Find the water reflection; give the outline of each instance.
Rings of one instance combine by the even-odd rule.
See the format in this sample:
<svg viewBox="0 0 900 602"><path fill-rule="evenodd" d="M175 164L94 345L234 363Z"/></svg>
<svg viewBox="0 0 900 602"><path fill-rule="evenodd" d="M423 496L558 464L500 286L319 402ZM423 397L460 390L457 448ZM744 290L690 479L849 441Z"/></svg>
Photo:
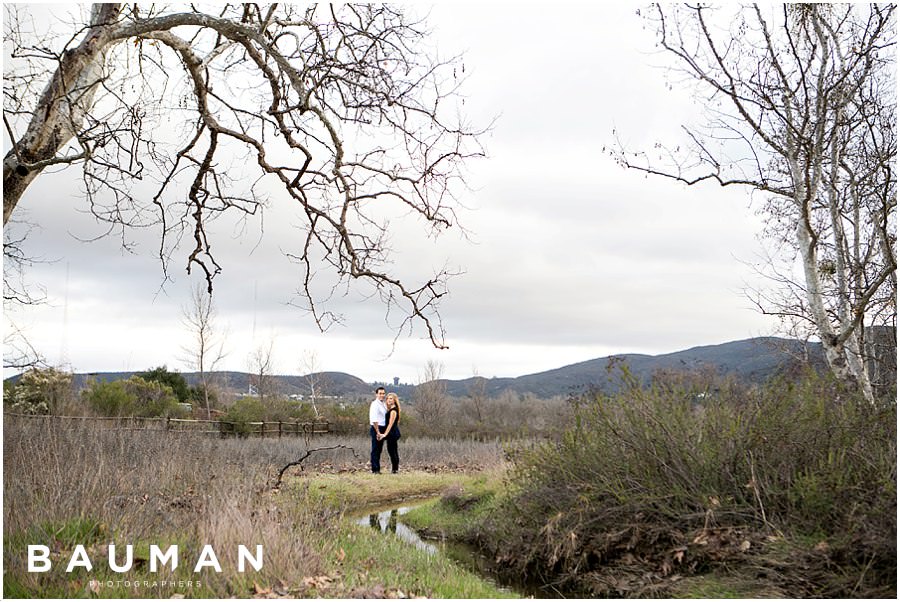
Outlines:
<svg viewBox="0 0 900 602"><path fill-rule="evenodd" d="M405 514L410 510L410 507L400 507L389 510L370 514L366 517L360 518L356 523L363 526L367 525L382 532L391 532L396 534L400 539L409 544L413 545L417 548L431 554L435 554L439 551L436 546L421 539L416 532L398 520L398 516Z"/></svg>
<svg viewBox="0 0 900 602"><path fill-rule="evenodd" d="M557 591L542 589L537 584L521 583L512 583L504 585L497 581L491 573L491 562L474 548L465 544L442 541L431 543L422 540L415 531L404 524L397 518L407 513L416 506L404 506L369 514L355 520L356 524L370 527L384 533L393 533L403 541L433 555L441 553L468 571L476 574L502 591L514 591L525 597L552 598L563 597Z"/></svg>

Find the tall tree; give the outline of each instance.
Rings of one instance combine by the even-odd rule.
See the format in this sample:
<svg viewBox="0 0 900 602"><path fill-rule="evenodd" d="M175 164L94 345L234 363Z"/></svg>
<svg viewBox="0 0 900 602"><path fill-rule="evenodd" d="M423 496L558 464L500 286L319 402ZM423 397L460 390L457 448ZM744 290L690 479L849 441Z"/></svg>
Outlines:
<svg viewBox="0 0 900 602"><path fill-rule="evenodd" d="M273 372L274 368L274 338L270 338L267 343L260 343L248 356L248 361L250 372L249 382L250 386L249 394L253 390L263 404L276 393L277 383Z"/></svg>
<svg viewBox="0 0 900 602"><path fill-rule="evenodd" d="M473 367L471 382L467 391L467 397L471 403L471 406L474 412L476 421L480 425L484 422L485 414L485 407L488 398L487 389L488 380L480 375L477 368Z"/></svg>
<svg viewBox="0 0 900 602"><path fill-rule="evenodd" d="M157 226L161 235L159 256L165 273L179 240L190 241L185 267L202 271L210 289L219 270L207 224L222 212L257 216L269 201L294 205L298 218L297 248L285 251L300 267L299 304L310 311L321 330L342 318L323 306L335 291L355 280L368 283L390 310L398 307L403 318L396 331L420 324L436 347L444 347L444 331L436 305L446 293L447 270L439 270L423 283L410 284L391 273L387 223L399 211L420 220L427 235L455 226L454 198L466 159L481 155L477 131L459 117L458 89L464 69L459 58L443 59L430 49L424 24L407 16L405 8L389 5L290 5L228 4L206 13L192 5L124 4L89 4L89 16L60 43L36 34L49 28L30 25L26 5L6 5L5 46L12 53L4 74L4 125L12 145L3 162L4 227L14 214L31 182L51 167L80 166L89 209L95 217L126 233L130 227ZM319 266L328 266L335 278L319 288Z"/></svg>
<svg viewBox="0 0 900 602"><path fill-rule="evenodd" d="M775 245L776 256L797 266L786 270L775 261L769 273L783 286L758 298L761 309L781 317L785 324L820 338L832 373L873 400L869 330L887 325L896 337L896 113L895 6L887 4L855 5L803 4L727 7L699 5L655 5L648 17L657 27L660 47L675 60L676 71L698 87L697 100L705 105L706 123L699 127L685 127L686 143L674 148L659 143L652 154L619 147L614 153L625 166L693 185L709 181L725 186L745 186L764 193L765 236Z"/></svg>
<svg viewBox="0 0 900 602"><path fill-rule="evenodd" d="M449 400L447 394L447 382L443 378L444 364L435 360L428 360L425 364L422 372L419 376L419 382L414 389L412 401L419 419L436 431L444 425L449 409Z"/></svg>
<svg viewBox="0 0 900 602"><path fill-rule="evenodd" d="M210 396L210 374L227 354L225 350L226 333L219 328L216 319L217 311L211 294L204 286L197 284L192 290L190 303L183 308L183 322L191 336L191 343L182 348L186 356L186 361L191 368L199 372L205 409L207 414L207 419L211 419Z"/></svg>
<svg viewBox="0 0 900 602"><path fill-rule="evenodd" d="M302 354L299 367L302 374L306 374L303 378L309 388L309 398L316 417L319 417L316 401L323 391L329 384L327 375L321 372L321 368L318 353L312 349L306 349Z"/></svg>

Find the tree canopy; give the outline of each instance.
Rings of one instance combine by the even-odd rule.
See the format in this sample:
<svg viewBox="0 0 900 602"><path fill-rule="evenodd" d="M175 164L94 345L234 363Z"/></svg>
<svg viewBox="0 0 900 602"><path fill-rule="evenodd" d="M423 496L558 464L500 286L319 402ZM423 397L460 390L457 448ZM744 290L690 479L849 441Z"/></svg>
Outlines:
<svg viewBox="0 0 900 602"><path fill-rule="evenodd" d="M779 316L791 334L820 339L834 375L874 399L872 377L881 362L896 354L896 135L896 18L894 5L779 4L723 7L687 5L655 5L645 17L657 27L659 48L673 61L673 72L697 89L696 99L705 109L703 125L683 127L687 137L682 145L657 144L652 153L620 147L613 152L624 166L692 185L707 182L751 188L765 198L759 211L766 220L765 237L773 247L767 273L776 282L770 291L760 291L754 300L763 311ZM885 327L893 332L894 346L884 351L876 341Z"/></svg>
<svg viewBox="0 0 900 602"><path fill-rule="evenodd" d="M4 160L4 227L11 220L31 182L52 167L80 168L88 211L126 239L131 227L154 227L160 234L159 257L166 275L175 251L184 240L187 272L199 269L209 288L222 269L215 256L208 225L221 214L257 216L274 203L293 205L298 223L294 247L284 251L299 267L296 295L323 331L342 317L327 308L330 297L347 291L352 281L366 283L388 308L403 315L396 332L419 324L436 347L446 346L438 307L452 271L445 268L414 284L395 275L387 219L398 214L419 222L428 237L456 226L456 195L464 185L464 164L482 153L478 130L460 114L464 65L459 57L442 58L430 44L426 26L401 7L386 5L285 5L232 4L207 8L112 3L90 5L84 23L73 23L65 36L52 36L30 19L26 5L6 5L5 41L12 54L4 75L4 124L12 145Z"/></svg>

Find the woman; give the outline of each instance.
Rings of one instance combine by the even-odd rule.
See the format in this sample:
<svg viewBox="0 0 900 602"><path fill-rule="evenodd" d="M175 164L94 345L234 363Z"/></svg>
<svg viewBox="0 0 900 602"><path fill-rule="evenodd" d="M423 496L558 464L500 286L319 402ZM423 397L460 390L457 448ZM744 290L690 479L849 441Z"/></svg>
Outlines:
<svg viewBox="0 0 900 602"><path fill-rule="evenodd" d="M387 409L386 422L386 426L384 432L380 437L386 440L388 453L391 461L392 469L392 473L397 473L399 465L398 441L401 436L399 428L399 422L401 413L399 399L396 393L391 392L386 397L385 401Z"/></svg>

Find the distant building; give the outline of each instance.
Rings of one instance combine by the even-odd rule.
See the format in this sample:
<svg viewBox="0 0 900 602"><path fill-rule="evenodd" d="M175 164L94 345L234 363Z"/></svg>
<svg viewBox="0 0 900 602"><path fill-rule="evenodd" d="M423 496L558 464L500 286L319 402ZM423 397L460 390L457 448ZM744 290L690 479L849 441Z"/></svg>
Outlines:
<svg viewBox="0 0 900 602"><path fill-rule="evenodd" d="M399 377L395 376L394 378L393 376L393 382L394 386L398 386L399 384Z"/></svg>

